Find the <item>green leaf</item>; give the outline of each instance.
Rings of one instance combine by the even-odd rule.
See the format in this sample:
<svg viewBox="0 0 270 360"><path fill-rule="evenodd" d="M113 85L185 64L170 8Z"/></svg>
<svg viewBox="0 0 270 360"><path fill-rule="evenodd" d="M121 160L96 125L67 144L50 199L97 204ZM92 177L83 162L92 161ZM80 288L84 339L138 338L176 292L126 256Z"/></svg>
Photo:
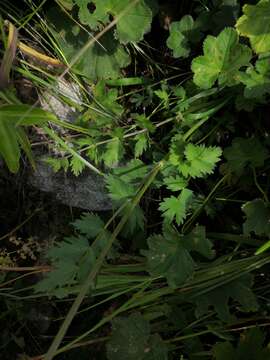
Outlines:
<svg viewBox="0 0 270 360"><path fill-rule="evenodd" d="M261 99L266 94L270 94L270 63L268 58L259 58L256 62L255 67L251 66L247 69L245 73L240 73L239 76L240 81L245 85L244 96L249 99L252 98L256 98Z"/></svg>
<svg viewBox="0 0 270 360"><path fill-rule="evenodd" d="M72 173L76 176L79 176L82 172L86 166L84 162L78 157L76 156L72 156L70 163Z"/></svg>
<svg viewBox="0 0 270 360"><path fill-rule="evenodd" d="M154 235L147 239L149 250L143 251L141 253L147 257L147 266L148 270L152 276L165 276L170 287L176 288L185 282L193 273L195 265L192 258L181 242L180 238L173 237L167 238L161 235Z"/></svg>
<svg viewBox="0 0 270 360"><path fill-rule="evenodd" d="M111 174L106 177L106 185L109 192L110 197L115 201L119 203L127 199L132 197L135 193L136 192L135 187L125 181L122 180L118 177Z"/></svg>
<svg viewBox="0 0 270 360"><path fill-rule="evenodd" d="M237 77L239 70L242 66L247 66L251 58L251 51L247 46L239 44L238 33L232 28L226 28L216 37L208 35L203 44L204 55L193 59L192 64L192 70L195 74L193 79L196 85L204 89L208 89L212 87L217 80L220 86L232 86L239 82Z"/></svg>
<svg viewBox="0 0 270 360"><path fill-rule="evenodd" d="M170 176L163 179L164 183L169 190L174 191L178 191L182 190L188 186L188 180L178 175L174 176Z"/></svg>
<svg viewBox="0 0 270 360"><path fill-rule="evenodd" d="M90 247L86 238L82 237L69 237L54 246L47 252L47 256L55 269L46 274L45 278L38 282L34 287L35 292L40 292L52 294L58 297L66 296L68 293L68 288L77 283L84 280L88 272L93 265L95 260L95 255L92 248Z"/></svg>
<svg viewBox="0 0 270 360"><path fill-rule="evenodd" d="M184 154L186 158L178 164L178 169L182 174L185 177L191 176L192 178L201 177L205 176L205 175L213 173L216 163L220 161L220 157L222 153L221 149L218 147L205 147L205 145L196 145L189 143L185 148Z"/></svg>
<svg viewBox="0 0 270 360"><path fill-rule="evenodd" d="M112 30L105 33L98 41L94 41L92 45L88 47L86 51L80 56L77 62L73 65L72 70L92 80L102 79L117 78L121 76L120 70L130 64L130 57L114 36L113 30ZM47 16L49 23L54 25L53 34L58 43L61 50L68 62L72 61L89 41L89 35L67 16L57 8L51 8Z"/></svg>
<svg viewBox="0 0 270 360"><path fill-rule="evenodd" d="M159 207L159 209L164 213L162 214L166 221L170 223L175 219L175 220L178 225L182 224L185 219L187 215L187 212L190 206L193 199L193 193L191 190L187 189L183 189L181 193L178 197L172 196L169 198L165 198L161 203Z"/></svg>
<svg viewBox="0 0 270 360"><path fill-rule="evenodd" d="M167 360L168 356L167 355L168 351L166 346L158 335L150 335L150 326L148 321L143 318L141 314L136 312L131 314L128 318L120 317L115 318L112 322L112 334L111 338L107 344L107 356L109 360Z"/></svg>
<svg viewBox="0 0 270 360"><path fill-rule="evenodd" d="M120 18L119 19L116 24L116 34L121 43L126 44L129 42L137 42L143 39L143 35L150 30L153 14L154 7L152 6L150 1L141 0L128 3L126 1L118 0L103 0L102 2L96 1L92 1L93 9L91 12L88 8L88 3L83 0L75 0L75 2L79 7L79 17L81 22L87 25L94 30L102 30L103 26L108 24L110 21L110 15Z"/></svg>
<svg viewBox="0 0 270 360"><path fill-rule="evenodd" d="M147 149L149 146L149 140L147 134L143 133L135 136L135 138L134 138L136 142L134 150L134 154L136 158L140 157Z"/></svg>
<svg viewBox="0 0 270 360"><path fill-rule="evenodd" d="M259 199L255 199L246 203L242 206L242 210L246 216L246 220L243 225L243 233L249 236L252 231L257 235L265 235L270 236L270 209L268 205L263 200Z"/></svg>
<svg viewBox="0 0 270 360"><path fill-rule="evenodd" d="M190 252L194 251L200 254L206 258L211 259L215 256L215 251L213 250L211 241L206 238L205 226L196 226L189 234L185 235L184 239L183 240L185 246Z"/></svg>
<svg viewBox="0 0 270 360"><path fill-rule="evenodd" d="M94 122L97 126L99 128L103 126L109 126L114 128L116 120L120 119L122 115L124 110L122 106L117 102L118 94L117 89L107 89L104 81L99 81L95 86L93 90L93 96L94 100L92 104L92 107L87 110L87 115L90 119L91 123ZM118 128L113 130L117 131L121 132L122 131Z"/></svg>
<svg viewBox="0 0 270 360"><path fill-rule="evenodd" d="M136 182L140 181L144 178L145 178L149 170L149 167L144 164L141 160L137 159L134 159L130 161L124 166L119 167L112 170L113 174L118 177L122 180L126 182Z"/></svg>
<svg viewBox="0 0 270 360"><path fill-rule="evenodd" d="M189 56L190 52L190 43L197 43L201 38L201 34L198 28L197 24L190 15L185 15L180 21L176 22L172 22L169 29L170 33L166 43L169 48L173 50L173 56L176 58L181 57L185 58Z"/></svg>
<svg viewBox="0 0 270 360"><path fill-rule="evenodd" d="M104 223L98 215L90 213L83 213L80 219L78 219L74 222L72 224L77 231L86 236L90 239L94 239L103 229L105 224Z"/></svg>
<svg viewBox="0 0 270 360"><path fill-rule="evenodd" d="M250 41L252 47L257 54L263 53L269 51L270 51L270 0L261 0L255 5L244 4L243 9L244 16L243 14L237 21L236 27L240 35L248 37Z"/></svg>
<svg viewBox="0 0 270 360"><path fill-rule="evenodd" d="M156 128L155 127L152 122L151 122L149 118L142 114L135 114L137 115L133 117L138 126L143 129L147 129L150 132L154 132Z"/></svg>
<svg viewBox="0 0 270 360"><path fill-rule="evenodd" d="M225 322L228 322L232 320L232 317L229 310L229 299L231 298L237 301L241 306L241 310L245 312L255 311L259 308L255 296L250 288L252 284L252 278L250 275L246 275L238 279L223 285L205 294L199 296L195 301L197 307L196 310L196 315L198 318L202 316L208 312L209 307L213 307L217 314L220 319Z"/></svg>
<svg viewBox="0 0 270 360"><path fill-rule="evenodd" d="M147 268L151 275L156 276L162 276L166 277L168 284L174 288L179 286L192 276L195 264L189 252L192 251L197 252L209 258L212 257L213 253L210 242L205 237L204 231L200 228L185 236L179 234L176 230L166 224L163 229L163 235L154 235L148 238L147 242L148 244L149 250L144 250L140 252L147 257Z"/></svg>
<svg viewBox="0 0 270 360"><path fill-rule="evenodd" d="M67 158L66 157L60 158L56 158L48 157L43 160L43 161L49 165L50 166L51 166L54 172L58 172L61 168L62 169L66 172L68 170L69 166L69 162Z"/></svg>
<svg viewBox="0 0 270 360"><path fill-rule="evenodd" d="M243 171L246 166L250 165L254 167L263 167L264 163L268 156L268 153L266 149L257 138L241 138L237 137L233 139L232 145L224 150L224 156L228 162L228 165L231 170L237 174L241 175Z"/></svg>
<svg viewBox="0 0 270 360"><path fill-rule="evenodd" d="M113 138L106 146L106 150L104 154L102 156L103 162L104 160L105 165L109 167L113 165L116 166L123 157L124 153L124 146L123 148L122 140L118 138Z"/></svg>
<svg viewBox="0 0 270 360"><path fill-rule="evenodd" d="M265 340L265 336L261 330L256 326L241 336L236 348L235 348L228 342L221 343L217 343L213 348L213 353L214 359L219 360L244 360L270 360L270 350L268 346L264 347L263 346Z"/></svg>

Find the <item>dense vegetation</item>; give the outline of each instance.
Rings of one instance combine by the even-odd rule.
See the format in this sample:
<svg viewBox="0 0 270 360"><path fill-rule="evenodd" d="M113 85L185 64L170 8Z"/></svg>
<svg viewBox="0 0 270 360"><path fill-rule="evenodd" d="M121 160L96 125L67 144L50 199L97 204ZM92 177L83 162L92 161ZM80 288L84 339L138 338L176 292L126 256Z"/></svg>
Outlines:
<svg viewBox="0 0 270 360"><path fill-rule="evenodd" d="M117 0L68 0L42 1L26 0L18 7L10 1L1 1L0 34L2 60L0 70L0 102L1 220L0 290L1 326L0 345L1 359L104 359L113 360L218 359L270 359L269 318L269 289L270 205L269 201L270 169L269 115L270 81L270 1L206 0L181 1L135 0L130 2ZM66 176L83 176L86 171L94 172L104 182L112 203L112 211L89 212L61 207L61 226L53 226L55 199L36 200L24 179L25 172L33 172L41 161ZM41 100L45 93L76 113L72 121L60 116L54 107L43 109ZM25 195L19 218L15 207L17 187L22 187ZM63 91L63 84L72 84L74 90L69 95ZM50 232L45 239L41 236L47 226Z"/></svg>

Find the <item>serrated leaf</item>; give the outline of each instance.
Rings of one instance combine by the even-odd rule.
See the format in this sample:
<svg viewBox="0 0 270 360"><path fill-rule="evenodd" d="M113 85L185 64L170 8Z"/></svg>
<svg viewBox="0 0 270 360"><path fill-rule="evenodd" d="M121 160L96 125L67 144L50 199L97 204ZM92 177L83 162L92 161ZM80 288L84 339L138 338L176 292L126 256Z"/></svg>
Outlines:
<svg viewBox="0 0 270 360"><path fill-rule="evenodd" d="M191 190L187 189L183 189L181 193L178 197L172 196L169 198L165 198L161 203L159 207L159 209L164 213L162 214L166 221L170 223L175 219L175 220L178 225L182 224L187 215L187 212L191 204L193 197L193 193Z"/></svg>
<svg viewBox="0 0 270 360"><path fill-rule="evenodd" d="M147 175L149 167L144 164L141 160L137 159L134 159L130 161L124 166L119 167L112 170L114 175L118 177L122 180L126 182L132 182L141 181Z"/></svg>
<svg viewBox="0 0 270 360"><path fill-rule="evenodd" d="M134 116L133 117L138 126L143 129L147 129L150 132L154 132L156 128L155 127L152 122L151 122L149 118L142 114L137 114Z"/></svg>
<svg viewBox="0 0 270 360"><path fill-rule="evenodd" d="M243 233L246 235L250 235L251 232L253 232L257 235L265 235L270 236L270 209L268 205L261 199L256 199L246 203L242 206L242 210L246 216L246 220L243 225Z"/></svg>
<svg viewBox="0 0 270 360"><path fill-rule="evenodd" d="M149 146L149 140L147 134L143 133L135 136L135 138L134 138L136 142L134 150L134 154L136 158L140 157L147 149Z"/></svg>
<svg viewBox="0 0 270 360"><path fill-rule="evenodd" d="M269 51L270 51L270 0L261 0L255 5L244 4L243 9L243 14L238 20L236 26L237 29L240 34L249 38L252 47L257 54L263 53Z"/></svg>
<svg viewBox="0 0 270 360"><path fill-rule="evenodd" d="M176 58L181 57L185 58L189 56L190 52L190 43L194 43L198 42L201 38L201 34L198 28L197 24L190 15L185 15L180 21L176 22L172 22L169 29L170 33L166 43L169 48L173 50L173 56Z"/></svg>
<svg viewBox="0 0 270 360"><path fill-rule="evenodd" d="M117 202L125 200L131 197L135 194L136 191L134 187L130 184L129 183L122 180L118 177L111 174L106 177L106 186L109 192L109 194L112 199L113 200Z"/></svg>
<svg viewBox="0 0 270 360"><path fill-rule="evenodd" d="M247 46L239 44L238 33L232 28L226 28L216 37L208 35L203 44L204 55L193 59L192 64L192 70L195 74L193 79L196 85L204 89L208 89L212 87L217 80L220 86L232 86L239 82L237 77L239 70L242 66L247 66L251 58L251 51Z"/></svg>
<svg viewBox="0 0 270 360"><path fill-rule="evenodd" d="M93 239L103 230L104 226L105 225L103 221L98 215L90 213L83 213L80 219L78 219L72 223L72 224L76 230L80 232L81 234L86 235L89 239Z"/></svg>
<svg viewBox="0 0 270 360"><path fill-rule="evenodd" d="M150 335L150 326L148 321L143 318L141 314L134 312L128 318L121 317L115 318L112 322L112 334L111 338L107 344L107 356L109 360L167 360L167 348L158 335Z"/></svg>
<svg viewBox="0 0 270 360"><path fill-rule="evenodd" d="M213 173L216 163L220 161L220 157L222 153L221 149L218 147L205 147L205 145L196 145L189 143L185 148L184 154L186 158L178 164L178 168L181 173L185 177L191 176L192 178L201 177L205 175Z"/></svg>
<svg viewBox="0 0 270 360"><path fill-rule="evenodd" d="M95 260L95 255L92 248L90 247L86 238L82 237L70 237L52 247L47 253L47 257L51 262L54 269L45 275L45 278L38 282L34 287L35 292L40 292L52 294L59 297L67 295L69 293L64 289L84 280Z"/></svg>
<svg viewBox="0 0 270 360"><path fill-rule="evenodd" d="M172 191L178 191L182 190L188 186L188 182L187 179L184 178L177 175L176 176L172 176L166 177L163 181L167 188Z"/></svg>
<svg viewBox="0 0 270 360"><path fill-rule="evenodd" d="M124 227L123 226L122 234L127 237L127 236L132 235L137 231L145 229L144 228L144 224L145 220L143 211L139 205L137 205L133 210L131 214ZM125 212L129 210L130 204L126 204L128 205L125 208Z"/></svg>
<svg viewBox="0 0 270 360"><path fill-rule="evenodd" d="M82 172L84 169L86 165L85 164L80 158L76 156L72 156L70 163L71 170L72 172L75 176L79 176Z"/></svg>
<svg viewBox="0 0 270 360"><path fill-rule="evenodd" d="M176 288L186 281L193 274L195 263L187 250L182 243L180 237L165 237L161 235L154 235L149 237L147 241L149 249L141 253L147 257L147 268L151 275L156 276L165 276L170 287Z"/></svg>
<svg viewBox="0 0 270 360"><path fill-rule="evenodd" d="M110 166L114 165L114 166L118 164L119 162L123 157L124 153L124 148L121 139L117 138L114 138L113 140L106 144L106 150L104 154L102 156L104 162L106 166L110 167Z"/></svg>
<svg viewBox="0 0 270 360"><path fill-rule="evenodd" d="M209 308L209 307L213 307L217 314L220 319L225 322L228 322L232 320L232 317L230 313L228 303L230 298L236 300L241 306L242 311L246 312L255 311L259 308L255 296L250 288L252 283L252 278L249 274L244 276L227 284L222 285L215 289L201 296L197 299L195 301L197 307L196 310L196 315L198 318L207 313Z"/></svg>
<svg viewBox="0 0 270 360"><path fill-rule="evenodd" d="M261 58L256 61L255 67L251 66L247 69L245 73L240 73L239 76L240 81L245 85L244 94L245 98L256 98L260 99L266 94L270 94L270 63L268 58Z"/></svg>
<svg viewBox="0 0 270 360"><path fill-rule="evenodd" d="M68 159L64 157L62 158L54 158L48 157L42 161L46 162L45 163L52 167L52 168L54 172L58 172L61 168L62 169L66 172L67 171L69 167L69 163Z"/></svg>
<svg viewBox="0 0 270 360"><path fill-rule="evenodd" d="M268 346L264 347L263 344L265 340L265 336L261 330L257 327L255 327L245 333L245 334L241 336L236 348L233 347L231 343L227 342L221 343L217 343L213 348L213 353L214 359L219 360L225 360L229 359L234 360L269 360L270 358L270 350Z"/></svg>
<svg viewBox="0 0 270 360"><path fill-rule="evenodd" d="M229 168L235 173L240 175L243 171L246 166L250 165L254 167L262 167L268 155L268 153L266 149L257 138L239 138L237 137L233 139L232 146L225 148L224 152L224 157L227 159Z"/></svg>

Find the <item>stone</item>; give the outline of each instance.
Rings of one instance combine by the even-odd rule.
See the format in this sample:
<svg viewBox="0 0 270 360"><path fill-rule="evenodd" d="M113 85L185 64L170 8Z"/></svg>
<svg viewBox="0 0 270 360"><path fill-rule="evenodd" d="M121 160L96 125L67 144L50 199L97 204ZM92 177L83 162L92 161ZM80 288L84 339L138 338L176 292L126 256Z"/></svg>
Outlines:
<svg viewBox="0 0 270 360"><path fill-rule="evenodd" d="M105 187L104 181L102 177L87 169L80 176L76 177L68 172L60 171L55 173L49 165L42 161L36 163L36 170L31 172L28 178L28 183L42 191L50 193L54 195L57 201L69 206L91 211L104 211L112 209L112 204Z"/></svg>

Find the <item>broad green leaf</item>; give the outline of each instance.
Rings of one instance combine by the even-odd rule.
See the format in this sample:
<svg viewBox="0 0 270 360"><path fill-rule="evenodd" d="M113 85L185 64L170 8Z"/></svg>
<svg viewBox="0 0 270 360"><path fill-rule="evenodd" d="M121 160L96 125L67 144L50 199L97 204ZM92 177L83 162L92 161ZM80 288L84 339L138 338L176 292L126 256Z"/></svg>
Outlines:
<svg viewBox="0 0 270 360"><path fill-rule="evenodd" d="M80 219L78 219L74 222L72 224L76 230L80 232L82 234L87 236L88 238L93 239L103 230L105 224L104 223L98 215L90 213L83 213Z"/></svg>
<svg viewBox="0 0 270 360"><path fill-rule="evenodd" d="M192 178L201 177L205 176L205 175L213 173L215 167L218 161L220 161L220 157L222 153L221 149L218 147L205 147L205 145L196 145L189 143L185 148L184 154L186 158L178 164L178 169L182 174L185 177L191 176Z"/></svg>
<svg viewBox="0 0 270 360"><path fill-rule="evenodd" d="M198 25L193 19L191 15L185 15L180 21L176 22L172 22L169 29L170 33L166 43L169 48L173 50L173 56L176 58L181 57L185 58L189 56L190 52L190 43L197 43L201 38L201 34L199 30Z"/></svg>
<svg viewBox="0 0 270 360"><path fill-rule="evenodd" d="M77 62L73 65L72 69L82 75L92 80L102 79L117 78L121 76L120 69L126 67L130 62L130 57L114 36L113 30L106 32L98 41L93 41L92 45L88 47L86 51L80 56ZM48 14L48 20L54 27L53 34L58 43L61 50L68 62L72 61L79 54L81 50L90 40L89 35L67 16L56 8L52 8Z"/></svg>
<svg viewBox="0 0 270 360"><path fill-rule="evenodd" d="M241 311L247 312L256 311L258 308L257 300L251 289L252 282L252 278L250 275L246 275L238 279L223 285L207 293L196 298L195 301L197 307L196 311L196 315L198 318L207 313L209 308L209 307L213 307L217 314L220 319L225 322L228 322L232 320L232 316L229 310L229 299L231 298L237 301L241 306Z"/></svg>
<svg viewBox="0 0 270 360"><path fill-rule="evenodd" d="M178 225L182 224L186 217L192 201L193 199L193 193L191 190L187 189L183 189L181 193L178 197L172 196L169 198L165 198L161 203L159 207L159 209L164 213L162 214L166 222L167 220L170 224L175 218L175 220Z"/></svg>
<svg viewBox="0 0 270 360"><path fill-rule="evenodd" d="M164 276L171 287L175 288L184 283L187 279L191 277L194 271L195 264L191 256L188 251L184 246L181 240L180 236L169 236L165 237L161 235L154 235L149 237L147 241L149 249L141 252L147 257L147 268L151 275L156 276Z"/></svg>
<svg viewBox="0 0 270 360"><path fill-rule="evenodd" d="M215 251L213 250L211 241L206 237L205 227L201 226L196 226L192 231L183 238L184 244L187 249L192 252L194 251L201 254L202 255L206 258L211 259L215 256Z"/></svg>
<svg viewBox="0 0 270 360"><path fill-rule="evenodd" d="M255 199L246 203L242 206L242 210L246 216L246 220L243 225L243 233L246 235L250 235L251 232L253 232L257 235L265 235L270 236L270 209L268 205L263 200L259 199Z"/></svg>
<svg viewBox="0 0 270 360"><path fill-rule="evenodd" d="M257 54L260 54L265 52L270 51L270 0L261 0L255 5L244 4L243 9L243 15L239 18L237 22L236 27L240 35L248 37L250 41L252 47Z"/></svg>
<svg viewBox="0 0 270 360"><path fill-rule="evenodd" d="M166 346L162 341L159 335L150 335L150 326L148 321L144 319L140 313L134 312L128 318L120 317L116 317L112 322L112 334L111 338L107 344L107 354L108 360L168 360L168 351Z"/></svg>
<svg viewBox="0 0 270 360"><path fill-rule="evenodd" d="M196 85L204 89L208 89L212 87L217 80L220 86L232 86L239 82L237 76L240 68L248 65L251 58L251 51L247 46L239 44L238 33L232 28L226 28L216 37L208 35L203 44L204 55L196 58L192 61L192 70L195 74L193 79Z"/></svg>
<svg viewBox="0 0 270 360"><path fill-rule="evenodd" d="M268 346L263 346L265 339L265 335L257 326L245 332L241 337L235 349L231 343L227 342L221 343L217 343L213 348L213 353L214 359L219 360L244 360L270 360L270 350Z"/></svg>
<svg viewBox="0 0 270 360"><path fill-rule="evenodd" d="M247 69L245 73L240 72L239 77L240 81L245 85L244 94L245 98L262 98L266 94L270 94L270 63L268 58L259 58L256 62L255 66L251 66Z"/></svg>
<svg viewBox="0 0 270 360"><path fill-rule="evenodd" d="M234 138L231 146L224 149L224 156L228 162L228 165L231 170L237 174L241 175L241 174L246 166L250 165L254 167L263 167L264 163L268 156L268 153L266 149L256 137L252 138Z"/></svg>
<svg viewBox="0 0 270 360"><path fill-rule="evenodd" d="M140 0L128 2L121 0L113 0L91 1L92 9L89 10L87 1L82 0L75 0L75 2L79 7L79 17L81 22L87 25L94 30L101 30L104 26L110 22L110 15L119 18L116 24L116 35L122 44L126 44L129 42L137 42L143 39L143 35L150 30L153 15L154 5L153 1Z"/></svg>

